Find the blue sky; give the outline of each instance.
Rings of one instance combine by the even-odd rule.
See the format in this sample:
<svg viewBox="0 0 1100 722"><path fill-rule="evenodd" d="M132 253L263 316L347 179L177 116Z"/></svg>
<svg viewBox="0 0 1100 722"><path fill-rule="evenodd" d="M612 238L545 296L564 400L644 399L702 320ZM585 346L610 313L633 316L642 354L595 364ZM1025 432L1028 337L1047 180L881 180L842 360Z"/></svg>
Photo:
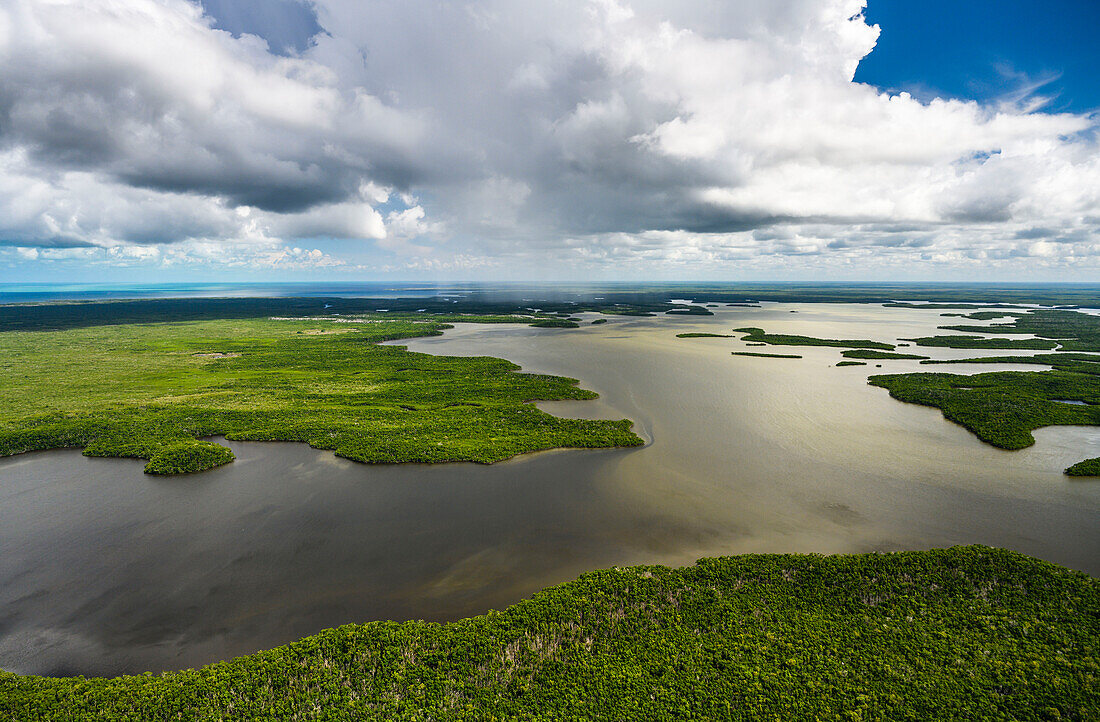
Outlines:
<svg viewBox="0 0 1100 722"><path fill-rule="evenodd" d="M1100 1L1086 0L869 0L865 16L883 29L875 50L861 62L855 79L890 91L907 90L920 98L949 97L994 101L1023 87L1044 83L1035 92L1051 96L1050 111L1088 112L1100 109Z"/></svg>
<svg viewBox="0 0 1100 722"><path fill-rule="evenodd" d="M0 131L0 281L348 280L783 280L1100 280L1100 57L1094 35L1100 24L1100 1L963 1L858 0L481 0L469 3L410 3L403 0L203 0L12 0L1 8L0 105L8 110Z"/></svg>

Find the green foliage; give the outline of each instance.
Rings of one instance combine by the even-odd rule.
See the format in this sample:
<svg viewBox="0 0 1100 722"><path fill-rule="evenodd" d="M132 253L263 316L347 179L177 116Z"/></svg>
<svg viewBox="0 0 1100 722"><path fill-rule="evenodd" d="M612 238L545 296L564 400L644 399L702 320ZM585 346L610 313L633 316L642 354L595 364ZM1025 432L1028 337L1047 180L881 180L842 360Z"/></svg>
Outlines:
<svg viewBox="0 0 1100 722"><path fill-rule="evenodd" d="M1100 457L1083 460L1065 469L1064 473L1069 476L1090 477L1100 476Z"/></svg>
<svg viewBox="0 0 1100 722"><path fill-rule="evenodd" d="M867 340L848 340L822 339L800 335L768 334L759 328L754 327L735 328L734 332L748 334L740 340L751 342L764 343L772 345L817 346L848 348L880 349L891 350L895 347L890 344Z"/></svg>
<svg viewBox="0 0 1100 722"><path fill-rule="evenodd" d="M489 463L534 450L562 447L634 446L643 442L630 431L630 421L595 421L555 418L526 402L538 400L595 398L595 393L579 389L575 379L518 373L518 367L502 359L441 357L411 353L401 347L377 345L380 341L439 334L446 324L395 321L337 324L317 321L233 320L147 325L101 326L54 332L6 332L0 338L0 455L71 446L84 447L86 455L149 458L149 472L191 471L229 461L228 450L215 451L194 439L222 433L232 440L300 441L358 461L383 463L465 461Z"/></svg>
<svg viewBox="0 0 1100 722"><path fill-rule="evenodd" d="M1037 354L1029 356L996 356L946 360L931 360L921 361L922 365L965 363L970 364L1003 364L1007 363L1045 365L1061 370L1087 374L1100 375L1100 356L1083 353L1058 352L1047 354Z"/></svg>
<svg viewBox="0 0 1100 722"><path fill-rule="evenodd" d="M944 313L940 316L947 317L956 317L967 318L975 320L989 320L1001 318L1023 317L1026 313L1010 311L977 311L970 313Z"/></svg>
<svg viewBox="0 0 1100 722"><path fill-rule="evenodd" d="M619 308L613 307L611 308L600 308L599 312L604 314L613 315L648 317L655 316L656 314L645 310L633 308Z"/></svg>
<svg viewBox="0 0 1100 722"><path fill-rule="evenodd" d="M1023 308L1017 305L996 303L992 304L958 303L921 303L899 302L882 303L883 307L932 310L951 309L978 309ZM989 313L985 311L976 311L973 315L965 314L940 314L945 316L950 315L965 316L973 318L981 318L980 314ZM1001 315L1012 315L1010 314L997 314ZM996 315L988 318L997 317Z"/></svg>
<svg viewBox="0 0 1100 722"><path fill-rule="evenodd" d="M1018 719L1095 719L1100 706L1100 581L1014 552L978 547L851 556L759 555L701 560L690 568L632 567L591 572L501 611L448 624L379 622L335 628L288 645L195 670L107 679L47 678L0 673L0 718L26 720L499 720Z"/></svg>
<svg viewBox="0 0 1100 722"><path fill-rule="evenodd" d="M591 321L592 326L593 325L604 324L608 322L608 320L604 318L599 318Z"/></svg>
<svg viewBox="0 0 1100 722"><path fill-rule="evenodd" d="M866 362L860 361L841 361L836 364L837 367L856 366L863 366L867 365Z"/></svg>
<svg viewBox="0 0 1100 722"><path fill-rule="evenodd" d="M378 313L380 304L396 319L412 314L480 316L530 316L555 313L573 314L588 311L637 316L648 316L684 306L668 303L673 298L693 298L696 304L756 305L758 301L873 303L921 308L962 308L983 309L1006 307L1005 301L1027 303L1097 305L1100 289L1096 284L938 286L914 284L760 284L755 283L661 284L564 289L560 287L530 288L523 294L529 297L519 301L514 288L488 286L466 289L461 297L448 296L375 299L327 297L289 298L196 298L66 302L0 305L0 331L58 329L118 324L314 315L341 316ZM931 299L942 302L935 305L905 303ZM994 301L995 305L974 305L973 301Z"/></svg>
<svg viewBox="0 0 1100 722"><path fill-rule="evenodd" d="M799 359L803 357L801 355L752 352L736 351L731 353L732 355L767 358L786 358Z"/></svg>
<svg viewBox="0 0 1100 722"><path fill-rule="evenodd" d="M528 325L539 328L578 328L579 324L575 321L570 319L543 319L532 322Z"/></svg>
<svg viewBox="0 0 1100 722"><path fill-rule="evenodd" d="M1054 349L1058 344L1053 341L1041 339L1013 339L997 338L989 339L976 336L962 335L945 335L939 336L905 339L914 342L917 346L971 349L1026 349L1049 350Z"/></svg>
<svg viewBox="0 0 1100 722"><path fill-rule="evenodd" d="M676 334L676 338L732 338L732 335L710 333L694 332L687 333L682 333Z"/></svg>
<svg viewBox="0 0 1100 722"><path fill-rule="evenodd" d="M841 355L848 358L869 359L874 359L878 360L885 359L908 360L915 360L926 359L929 357L920 355L901 353L876 351L874 350L856 349L858 350L848 350L842 351Z"/></svg>
<svg viewBox="0 0 1100 722"><path fill-rule="evenodd" d="M1043 309L1015 316L1011 322L994 324L987 326L963 325L941 327L947 330L993 334L1029 334L1046 339L1051 339L1060 343L1062 351L1100 351L1100 317L1093 315L1070 310L1058 309L1049 310ZM971 314L969 318L982 318L988 315ZM1037 348L1031 346L1022 348Z"/></svg>
<svg viewBox="0 0 1100 722"><path fill-rule="evenodd" d="M714 314L703 306L693 305L686 306L676 306L664 312L670 315L700 315L709 316Z"/></svg>
<svg viewBox="0 0 1100 722"><path fill-rule="evenodd" d="M940 408L945 417L969 429L984 441L1003 448L1018 449L1035 443L1031 431L1042 426L1074 424L1100 425L1100 355L1066 352L1065 349L1100 350L1100 318L1073 311L1056 309L1007 314L995 311L979 311L968 314L967 318L987 320L1006 315L1013 321L989 326L949 326L944 329L1002 334L1031 334L1041 337L1037 339L987 339L965 336L945 336L915 339L920 345L938 345L959 348L1051 348L1060 343L1063 351L1027 356L997 356L950 360L922 360L922 364L972 363L977 364L1020 363L1052 366L1052 371L991 373L972 376L945 374L912 374L872 377L868 382L889 389L892 396L901 400ZM1069 467L1066 474L1087 476L1094 467L1089 459Z"/></svg>
<svg viewBox="0 0 1100 722"><path fill-rule="evenodd" d="M1100 425L1100 376L1054 370L1041 372L999 372L970 375L919 373L871 376L868 383L888 390L898 400L940 408L946 418L967 428L984 441L1000 448L1019 449L1034 444L1033 429L1050 425ZM1081 401L1083 405L1068 404L1064 401Z"/></svg>
<svg viewBox="0 0 1100 722"><path fill-rule="evenodd" d="M181 474L203 471L233 461L235 456L228 448L209 442L191 440L162 446L153 455L144 469L145 473L166 475Z"/></svg>

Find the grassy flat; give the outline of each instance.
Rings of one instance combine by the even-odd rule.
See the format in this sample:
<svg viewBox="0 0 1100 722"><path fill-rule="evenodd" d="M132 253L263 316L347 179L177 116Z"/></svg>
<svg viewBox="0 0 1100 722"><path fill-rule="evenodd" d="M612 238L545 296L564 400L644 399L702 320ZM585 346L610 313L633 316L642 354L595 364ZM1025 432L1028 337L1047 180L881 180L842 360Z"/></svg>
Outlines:
<svg viewBox="0 0 1100 722"><path fill-rule="evenodd" d="M857 366L867 366L866 362L860 361L841 361L834 365L838 367Z"/></svg>
<svg viewBox="0 0 1100 722"><path fill-rule="evenodd" d="M754 327L732 329L736 332L746 334L741 340L749 342L762 343L773 345L818 346L893 350L894 346L890 344L868 340L853 340L823 339L799 335L777 334L768 334L762 329Z"/></svg>
<svg viewBox="0 0 1100 722"><path fill-rule="evenodd" d="M439 334L446 324L407 321L348 323L252 319L76 328L64 331L0 333L0 456L60 447L83 447L85 455L148 458L150 473L181 473L201 470L233 459L227 448L195 441L218 433L234 440L300 441L363 462L499 461L521 453L549 448L631 446L643 443L630 430L631 422L562 419L537 410L529 400L590 399L597 395L578 388L576 379L519 373L517 366L501 359L438 357L377 344L381 341Z"/></svg>
<svg viewBox="0 0 1100 722"><path fill-rule="evenodd" d="M505 610L448 624L377 622L331 629L286 646L194 670L108 679L47 678L0 673L0 718L27 720L133 720L372 719L398 720L673 719L1094 719L1100 703L1097 651L1100 647L1100 582L1085 575L1011 552L980 547L959 547L947 550L846 556L758 555L703 560L681 570L655 566L602 570L545 590Z"/></svg>

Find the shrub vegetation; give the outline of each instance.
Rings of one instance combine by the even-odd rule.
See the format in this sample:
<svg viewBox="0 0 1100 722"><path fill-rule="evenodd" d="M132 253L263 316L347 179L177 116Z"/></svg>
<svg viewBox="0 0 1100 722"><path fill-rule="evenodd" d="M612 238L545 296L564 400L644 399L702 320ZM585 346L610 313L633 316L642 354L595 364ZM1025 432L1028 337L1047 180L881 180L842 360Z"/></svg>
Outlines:
<svg viewBox="0 0 1100 722"><path fill-rule="evenodd" d="M235 456L229 449L217 444L201 441L189 441L164 445L154 454L144 468L145 473L168 475L188 473L202 471L234 461Z"/></svg>

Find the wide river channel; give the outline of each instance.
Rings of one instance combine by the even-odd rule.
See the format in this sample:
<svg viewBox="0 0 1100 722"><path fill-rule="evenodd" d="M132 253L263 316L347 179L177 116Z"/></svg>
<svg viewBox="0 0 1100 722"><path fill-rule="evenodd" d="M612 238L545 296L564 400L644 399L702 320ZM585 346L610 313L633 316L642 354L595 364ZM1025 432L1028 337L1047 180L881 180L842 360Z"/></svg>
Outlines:
<svg viewBox="0 0 1100 722"><path fill-rule="evenodd" d="M1038 366L918 366L911 360L838 368L838 348L747 348L804 355L799 359L737 357L729 352L747 349L738 338L677 339L676 332L729 333L732 327L759 326L771 332L883 340L934 334L941 311L833 304L768 304L761 308L715 308L713 317L608 318L609 323L572 330L463 324L441 337L400 342L415 351L447 355L486 355L507 358L529 371L571 376L602 396L598 401L541 403L552 414L593 418L631 418L647 445L633 450L562 450L533 454L490 466L471 464L368 466L299 444L227 442L239 458L218 470L178 478L145 476L140 461L84 458L76 449L0 458L0 668L21 673L105 675L184 668L268 648L341 624L381 619L451 620L504 606L594 568L635 564L689 565L698 557L761 552L837 553L918 549L976 543L1005 547L1100 575L1100 482L1064 477L1064 466L1100 454L1100 427L1052 427L1036 431L1037 445L1018 452L999 451L943 418L937 409L905 404L865 382L869 374L927 370L969 373ZM926 356L964 358L981 352L926 349Z"/></svg>

